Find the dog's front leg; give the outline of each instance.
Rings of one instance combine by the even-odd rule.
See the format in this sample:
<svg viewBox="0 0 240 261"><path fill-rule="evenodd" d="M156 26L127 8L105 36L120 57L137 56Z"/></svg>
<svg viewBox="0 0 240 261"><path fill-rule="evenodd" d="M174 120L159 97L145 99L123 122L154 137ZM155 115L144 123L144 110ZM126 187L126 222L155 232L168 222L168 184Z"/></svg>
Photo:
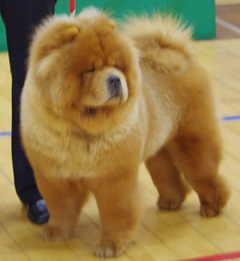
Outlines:
<svg viewBox="0 0 240 261"><path fill-rule="evenodd" d="M35 175L39 189L47 204L50 215L49 221L43 228L43 239L51 241L57 241L66 239L70 237L73 233L78 219L79 213L81 209L87 198L88 191L86 187L79 181L71 181L63 179L56 179L48 178L42 173L35 168Z"/></svg>
<svg viewBox="0 0 240 261"><path fill-rule="evenodd" d="M137 183L137 170L134 172L121 172L118 170L117 174L107 175L92 182L92 190L96 198L100 214L102 229L100 238L95 247L95 254L99 257L115 257L121 255L124 251L133 241L134 233L139 222L140 210Z"/></svg>

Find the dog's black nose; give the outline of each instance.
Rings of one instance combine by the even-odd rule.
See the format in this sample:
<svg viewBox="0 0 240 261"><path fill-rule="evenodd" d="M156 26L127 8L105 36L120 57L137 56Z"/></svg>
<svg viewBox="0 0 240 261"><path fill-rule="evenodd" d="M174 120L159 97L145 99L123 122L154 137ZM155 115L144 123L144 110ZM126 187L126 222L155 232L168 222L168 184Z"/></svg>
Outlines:
<svg viewBox="0 0 240 261"><path fill-rule="evenodd" d="M122 90L121 80L120 80L118 76L114 75L112 75L107 78L107 84L109 92L112 98L113 97L121 97L123 95Z"/></svg>

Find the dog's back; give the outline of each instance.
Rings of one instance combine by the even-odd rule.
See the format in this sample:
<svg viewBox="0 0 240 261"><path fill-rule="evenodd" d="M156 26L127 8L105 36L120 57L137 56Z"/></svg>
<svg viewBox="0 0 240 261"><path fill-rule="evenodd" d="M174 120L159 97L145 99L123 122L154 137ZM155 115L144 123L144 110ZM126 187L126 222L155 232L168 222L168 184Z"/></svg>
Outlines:
<svg viewBox="0 0 240 261"><path fill-rule="evenodd" d="M155 150L160 147L175 134L179 126L189 112L189 108L193 108L191 103L196 99L196 92L199 90L209 92L207 77L203 71L198 65L192 52L193 46L191 38L191 29L181 24L181 21L169 16L164 16L156 15L152 18L144 17L130 19L129 23L122 28L124 32L134 43L139 53L139 60L142 73L142 88L146 104L149 129L149 133L148 137L153 137L149 144L149 148L145 153L146 158L150 154L155 153ZM200 78L196 77L197 74L201 75ZM155 125L157 121L160 125ZM212 96L208 94L204 96Z"/></svg>

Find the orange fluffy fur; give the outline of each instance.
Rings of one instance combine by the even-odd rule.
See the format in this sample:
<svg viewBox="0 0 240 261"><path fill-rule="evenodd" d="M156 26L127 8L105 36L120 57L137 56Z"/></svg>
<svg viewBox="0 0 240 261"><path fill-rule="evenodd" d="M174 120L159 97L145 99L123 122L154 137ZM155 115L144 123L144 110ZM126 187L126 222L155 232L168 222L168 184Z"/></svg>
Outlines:
<svg viewBox="0 0 240 261"><path fill-rule="evenodd" d="M31 46L27 77L22 95L21 112L21 132L23 144L34 171L38 186L47 204L50 214L50 219L44 230L43 235L46 240L58 240L68 238L73 233L81 209L86 200L88 192L93 192L98 205L101 222L101 236L95 247L95 254L100 257L120 256L132 241L140 218L137 178L139 164L144 161L159 192L158 204L160 208L173 209L180 207L188 191L188 182L198 194L201 204L200 213L209 217L217 215L227 202L229 193L226 185L217 172L221 158L221 144L209 82L206 75L193 56L189 30L184 29L173 19L157 15L153 18L133 18L120 32L116 27L114 22L105 14L94 8L87 8L75 17L60 16L51 18L37 29ZM106 80L111 75L117 76L121 82L122 96L114 98L109 96Z"/></svg>

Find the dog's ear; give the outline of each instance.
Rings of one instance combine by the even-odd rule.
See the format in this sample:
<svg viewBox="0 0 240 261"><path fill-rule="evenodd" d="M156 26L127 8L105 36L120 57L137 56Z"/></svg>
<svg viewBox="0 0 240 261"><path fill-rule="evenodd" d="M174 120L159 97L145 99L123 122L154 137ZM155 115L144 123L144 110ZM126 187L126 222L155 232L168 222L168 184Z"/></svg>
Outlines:
<svg viewBox="0 0 240 261"><path fill-rule="evenodd" d="M36 68L37 75L42 75L42 73L46 75L54 57L55 57L55 50L62 48L65 45L71 43L75 39L78 34L80 30L77 26L72 24L66 23L59 23L48 28L44 26L37 31L35 36L34 36L32 45L30 51L30 58L29 63Z"/></svg>
<svg viewBox="0 0 240 261"><path fill-rule="evenodd" d="M32 51L34 54L33 56L39 61L41 60L50 54L56 49L58 49L69 43L73 41L78 34L80 30L76 25L69 24L65 23L60 23L53 26L51 27L46 29L46 31L44 27L40 29L37 33L33 42Z"/></svg>
<svg viewBox="0 0 240 261"><path fill-rule="evenodd" d="M40 76L43 75L48 75L49 72L52 65L52 63L55 59L55 50L60 48L67 44L71 43L79 33L79 29L76 25L62 24L58 24L54 26L49 28L42 28L38 31L33 39L33 43L31 47L30 53L29 66L32 65L36 70L36 75Z"/></svg>
<svg viewBox="0 0 240 261"><path fill-rule="evenodd" d="M103 15L99 17L98 20L96 18L97 23L102 26L103 24L105 27L106 28L113 30L116 28L116 24L114 20L105 15Z"/></svg>
<svg viewBox="0 0 240 261"><path fill-rule="evenodd" d="M60 32L58 38L59 42L58 44L62 45L66 43L70 42L76 37L79 32L79 28L76 26L72 25L67 28L65 28L61 31Z"/></svg>
<svg viewBox="0 0 240 261"><path fill-rule="evenodd" d="M113 20L109 19L108 18L107 22L110 27L110 28L115 29L116 28L116 24Z"/></svg>

